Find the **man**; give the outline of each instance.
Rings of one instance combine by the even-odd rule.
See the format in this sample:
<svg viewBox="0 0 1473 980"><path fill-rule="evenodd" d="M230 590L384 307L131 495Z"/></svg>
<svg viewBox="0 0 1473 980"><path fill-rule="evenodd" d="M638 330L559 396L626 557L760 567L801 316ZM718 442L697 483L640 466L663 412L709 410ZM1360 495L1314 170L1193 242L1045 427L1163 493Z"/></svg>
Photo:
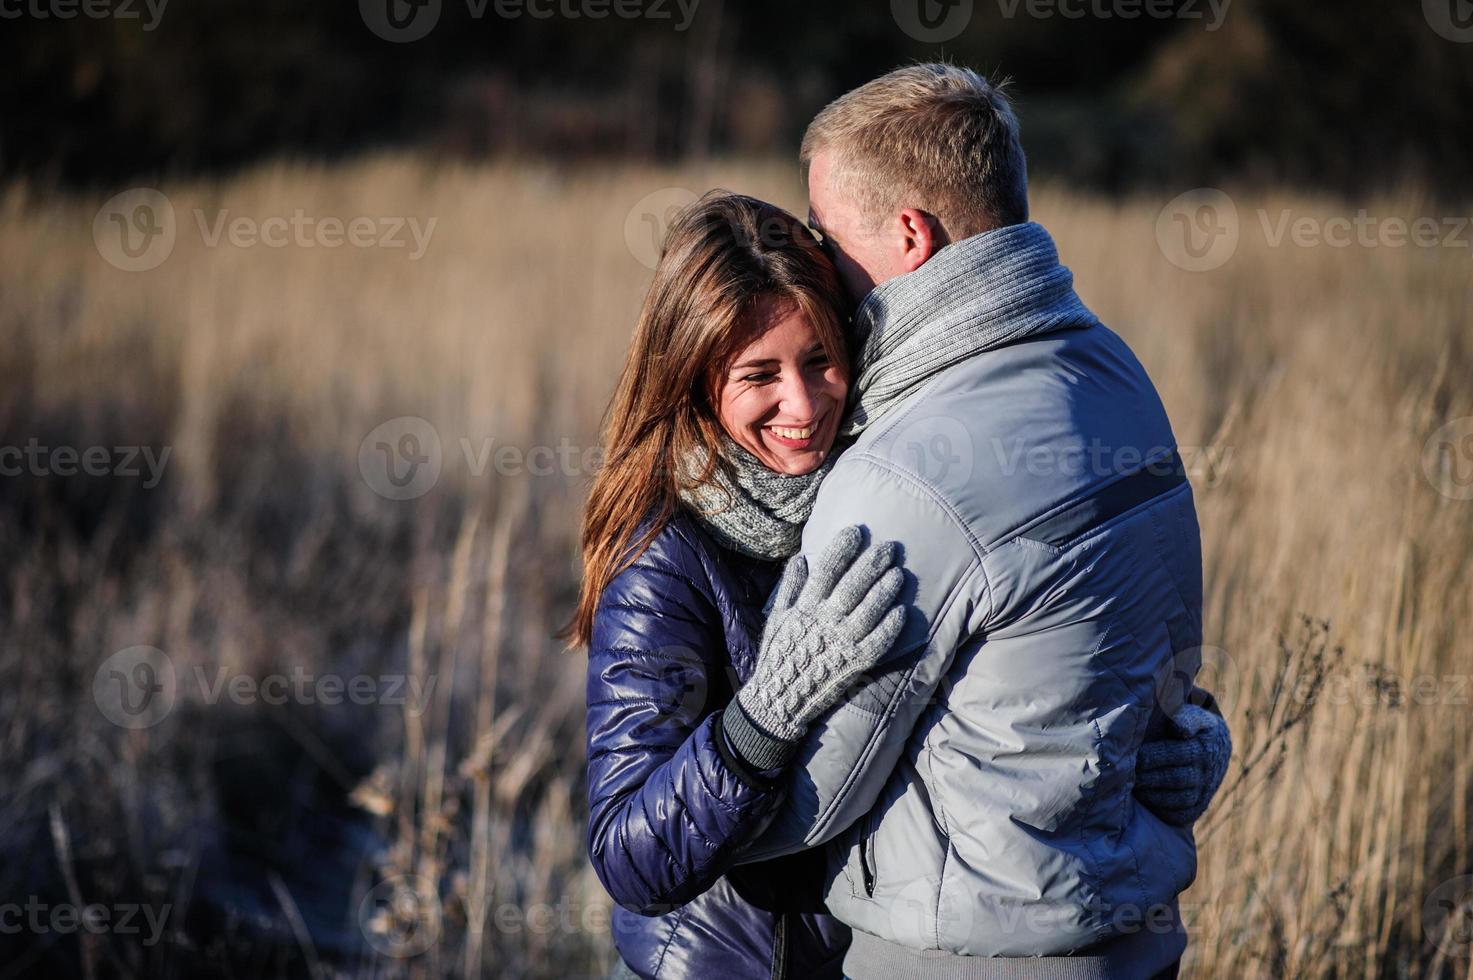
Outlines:
<svg viewBox="0 0 1473 980"><path fill-rule="evenodd" d="M902 68L843 96L823 110L805 133L801 156L809 184L811 218L856 302L856 375L847 448L822 486L804 534L804 553L816 553L843 525L860 524L877 540L899 540L910 581L907 630L875 677L809 732L784 812L750 853L755 858L827 843L829 910L855 930L844 970L856 980L901 977L1144 977L1173 975L1186 943L1175 900L1196 875L1191 827L1169 825L1134 801L1135 756L1149 728L1173 725L1195 730L1221 721L1186 700L1201 644L1201 556L1194 505L1164 409L1146 373L1127 346L1082 305L1046 231L1028 220L1026 167L1015 116L1002 92L971 70L932 63ZM1216 787L1230 751L1224 727L1220 751L1207 760Z"/></svg>

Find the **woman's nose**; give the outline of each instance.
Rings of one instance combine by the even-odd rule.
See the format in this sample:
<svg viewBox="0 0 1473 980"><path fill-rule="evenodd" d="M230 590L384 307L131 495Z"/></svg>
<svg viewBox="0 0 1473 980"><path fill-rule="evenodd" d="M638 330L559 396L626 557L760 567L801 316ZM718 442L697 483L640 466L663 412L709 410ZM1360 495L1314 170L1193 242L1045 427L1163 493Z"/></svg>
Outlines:
<svg viewBox="0 0 1473 980"><path fill-rule="evenodd" d="M785 381L779 408L783 414L795 421L809 421L813 417L816 400L814 393L807 380L800 376Z"/></svg>

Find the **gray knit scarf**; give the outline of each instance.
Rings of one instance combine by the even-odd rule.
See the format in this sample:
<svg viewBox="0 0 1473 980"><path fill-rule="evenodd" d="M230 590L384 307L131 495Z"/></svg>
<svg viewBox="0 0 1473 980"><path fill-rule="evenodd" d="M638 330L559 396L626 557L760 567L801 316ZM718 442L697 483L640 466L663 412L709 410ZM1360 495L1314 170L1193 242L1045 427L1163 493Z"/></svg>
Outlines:
<svg viewBox="0 0 1473 980"><path fill-rule="evenodd" d="M1040 225L1030 222L978 234L945 247L917 270L877 286L861 303L854 317L855 379L837 442L818 471L798 477L774 473L734 442L726 440L713 482L681 493L682 498L723 544L745 554L768 559L785 558L796 553L819 486L838 456L865 428L939 372L971 356L1030 337L1065 328L1090 326L1098 321L1073 291L1071 272L1061 265L1052 239ZM704 463L703 451L687 462L696 474Z"/></svg>
<svg viewBox="0 0 1473 980"><path fill-rule="evenodd" d="M879 285L864 298L854 317L857 379L850 392L849 414L841 426L840 436L851 441L871 423L937 373L969 357L1030 337L1069 327L1090 326L1098 321L1073 291L1071 272L1060 263L1053 240L1042 226L1029 222L978 234L945 247L917 270Z"/></svg>
<svg viewBox="0 0 1473 980"><path fill-rule="evenodd" d="M833 465L838 453L831 451L819 468L805 475L792 476L775 472L730 438L725 436L712 482L681 490L680 497L721 544L752 557L775 560L787 558L800 550L802 528L811 512L818 487ZM706 463L706 450L697 448L686 460L686 478L697 476Z"/></svg>

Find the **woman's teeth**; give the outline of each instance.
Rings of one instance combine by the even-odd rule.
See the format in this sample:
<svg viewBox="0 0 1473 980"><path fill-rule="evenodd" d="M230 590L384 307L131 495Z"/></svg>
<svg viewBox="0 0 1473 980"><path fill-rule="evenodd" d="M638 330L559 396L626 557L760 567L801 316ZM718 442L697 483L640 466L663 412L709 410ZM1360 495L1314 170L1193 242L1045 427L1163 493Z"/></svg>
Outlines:
<svg viewBox="0 0 1473 980"><path fill-rule="evenodd" d="M807 439L814 433L814 427L811 425L800 429L798 428L788 428L773 426L771 428L774 433L785 438L797 440Z"/></svg>

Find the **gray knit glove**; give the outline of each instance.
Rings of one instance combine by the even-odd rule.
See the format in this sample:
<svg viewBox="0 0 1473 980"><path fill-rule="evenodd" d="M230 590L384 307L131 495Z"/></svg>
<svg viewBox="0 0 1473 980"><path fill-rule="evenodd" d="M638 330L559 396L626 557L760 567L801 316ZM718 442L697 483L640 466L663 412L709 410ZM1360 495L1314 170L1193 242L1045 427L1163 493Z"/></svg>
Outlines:
<svg viewBox="0 0 1473 980"><path fill-rule="evenodd" d="M752 675L723 713L722 726L729 746L753 769L766 769L785 764L792 756L811 722L837 703L851 683L881 660L900 635L905 619L904 606L897 603L904 575L895 565L898 549L893 541L865 546L858 526L845 527L810 568L804 555L795 556L787 565L763 634L761 650Z"/></svg>
<svg viewBox="0 0 1473 980"><path fill-rule="evenodd" d="M1195 822L1207 809L1225 776L1232 752L1231 736L1226 723L1218 713L1188 702L1169 718L1169 736L1143 743L1137 757L1135 794L1142 804L1167 823L1185 827Z"/></svg>

